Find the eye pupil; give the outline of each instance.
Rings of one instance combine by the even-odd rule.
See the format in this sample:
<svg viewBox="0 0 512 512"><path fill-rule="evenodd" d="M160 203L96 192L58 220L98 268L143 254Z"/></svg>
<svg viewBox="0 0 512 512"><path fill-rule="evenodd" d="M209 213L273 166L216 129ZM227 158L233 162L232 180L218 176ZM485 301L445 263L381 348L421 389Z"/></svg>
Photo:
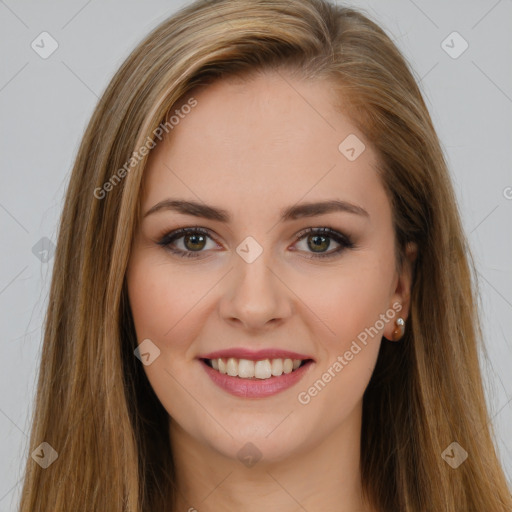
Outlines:
<svg viewBox="0 0 512 512"><path fill-rule="evenodd" d="M184 240L185 246L190 250L194 251L198 251L204 248L205 238L205 236L201 234L187 234L189 235L185 235ZM193 245L191 246L187 243L192 242Z"/></svg>
<svg viewBox="0 0 512 512"><path fill-rule="evenodd" d="M327 249L329 246L329 238L322 235L313 235L309 237L308 236L308 241L313 241L313 246L310 245L311 248L315 250L319 248L322 249ZM324 247L321 246L323 245Z"/></svg>

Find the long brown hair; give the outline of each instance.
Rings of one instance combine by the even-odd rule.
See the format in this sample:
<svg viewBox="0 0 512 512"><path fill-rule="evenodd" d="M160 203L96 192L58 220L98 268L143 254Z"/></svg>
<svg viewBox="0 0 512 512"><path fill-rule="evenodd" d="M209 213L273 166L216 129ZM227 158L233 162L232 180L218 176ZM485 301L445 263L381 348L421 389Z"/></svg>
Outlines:
<svg viewBox="0 0 512 512"><path fill-rule="evenodd" d="M411 311L405 336L400 344L382 343L377 365L364 397L361 454L361 478L366 495L378 511L435 512L478 511L503 512L512 510L511 496L493 444L478 359L481 336L476 300L476 274L442 151L420 91L405 60L386 34L363 14L320 0L202 0L191 4L161 24L137 46L112 79L95 110L82 141L71 176L61 220L44 334L44 341L29 449L30 453L46 441L59 455L45 470L30 457L27 461L20 512L63 511L153 512L171 508L176 495L174 470L168 432L168 415L156 397L133 350L138 347L124 281L134 230L138 227L140 190L147 153L139 149L155 142L155 131L173 108L194 86L237 74L243 76L262 69L289 70L306 79L326 79L343 100L343 107L372 143L380 158L379 172L392 204L398 263L400 267L406 242L413 241L419 246L413 281ZM458 442L469 455L466 461L454 470L441 455L452 442Z"/></svg>

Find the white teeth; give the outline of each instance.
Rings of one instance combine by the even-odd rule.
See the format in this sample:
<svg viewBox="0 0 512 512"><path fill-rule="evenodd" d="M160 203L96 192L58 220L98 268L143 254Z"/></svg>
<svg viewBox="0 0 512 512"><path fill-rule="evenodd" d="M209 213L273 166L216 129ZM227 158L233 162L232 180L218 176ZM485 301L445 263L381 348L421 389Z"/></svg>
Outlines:
<svg viewBox="0 0 512 512"><path fill-rule="evenodd" d="M255 376L255 366L254 361L245 359L240 359L238 363L238 376L242 378L251 378Z"/></svg>
<svg viewBox="0 0 512 512"><path fill-rule="evenodd" d="M227 368L227 374L231 376L237 376L238 374L238 362L233 358L229 358L227 361L226 370Z"/></svg>
<svg viewBox="0 0 512 512"><path fill-rule="evenodd" d="M272 377L290 373L301 365L302 360L298 359L267 359L255 361L246 359L237 359L232 357L227 359L221 358L210 360L211 366L220 373L229 375L234 377L245 378L267 379Z"/></svg>
<svg viewBox="0 0 512 512"><path fill-rule="evenodd" d="M273 377L274 376L280 376L283 372L283 360L281 359L273 359L271 369Z"/></svg>
<svg viewBox="0 0 512 512"><path fill-rule="evenodd" d="M254 365L255 370L254 372L254 376L259 379L267 379L271 377L271 365L270 361L268 359L264 360L261 360L257 361Z"/></svg>

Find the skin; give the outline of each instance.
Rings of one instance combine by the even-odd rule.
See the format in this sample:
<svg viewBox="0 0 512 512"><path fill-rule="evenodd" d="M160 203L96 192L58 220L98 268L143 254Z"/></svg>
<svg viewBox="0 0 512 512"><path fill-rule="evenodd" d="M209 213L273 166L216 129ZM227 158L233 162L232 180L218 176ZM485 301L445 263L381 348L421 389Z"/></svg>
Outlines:
<svg viewBox="0 0 512 512"><path fill-rule="evenodd" d="M160 355L144 369L156 394L172 418L169 432L177 469L180 494L177 510L222 511L226 510L335 511L351 512L372 510L362 499L359 475L362 397L375 365L382 336L391 339L395 320L390 321L354 356L308 404L299 403L298 394L305 391L350 348L357 336L400 302L400 316L407 319L415 247L410 246L402 273L395 270L394 237L390 204L376 171L377 157L369 142L348 117L334 110L331 89L326 81L302 81L282 73L264 72L244 82L230 78L193 91L197 105L150 154L142 196L142 215L165 198L194 200L225 209L233 216L229 224L163 209L144 217L134 240L127 273L128 291L139 343L148 337L160 350ZM269 398L251 399L232 396L213 384L196 357L209 352L234 347L258 349L277 347L310 355L315 361L301 382ZM179 228L198 226L211 230L212 238L205 238L197 258L181 258L157 243L164 235ZM297 203L331 200L345 200L366 210L368 217L341 211L280 222L280 210ZM308 259L319 252L331 252L340 246L332 237L316 251L307 234L298 242L294 236L305 228L327 226L350 237L355 246L328 258ZM355 134L367 147L355 161L349 161L337 148L349 134ZM254 238L264 250L256 260L248 264L235 250L248 235ZM250 440L263 456L253 467L243 465L236 454ZM172 246L192 253L197 242L181 237Z"/></svg>

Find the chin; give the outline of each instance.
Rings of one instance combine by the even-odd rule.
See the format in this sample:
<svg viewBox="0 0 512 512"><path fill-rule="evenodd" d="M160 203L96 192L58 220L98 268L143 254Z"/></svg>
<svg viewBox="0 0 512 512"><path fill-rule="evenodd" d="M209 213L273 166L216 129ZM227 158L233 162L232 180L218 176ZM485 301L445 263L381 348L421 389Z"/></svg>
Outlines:
<svg viewBox="0 0 512 512"><path fill-rule="evenodd" d="M238 460L249 467L245 460L258 460L260 464L267 463L275 463L296 455L306 447L313 439L312 432L304 425L299 426L290 424L290 417L286 418L286 414L274 414L265 420L261 413L239 417L238 421L234 418L230 418L229 423L226 419L223 425L233 437L228 434L224 429L220 428L214 432L202 432L202 442L224 457L234 460ZM255 416L260 420L256 421Z"/></svg>
<svg viewBox="0 0 512 512"><path fill-rule="evenodd" d="M245 437L241 436L234 439L229 438L212 440L211 444L211 448L227 459L236 460L250 469L257 464L260 468L269 465L280 462L289 458L298 453L301 443L292 439L285 435L276 437L271 439L263 434L260 436L249 436Z"/></svg>

